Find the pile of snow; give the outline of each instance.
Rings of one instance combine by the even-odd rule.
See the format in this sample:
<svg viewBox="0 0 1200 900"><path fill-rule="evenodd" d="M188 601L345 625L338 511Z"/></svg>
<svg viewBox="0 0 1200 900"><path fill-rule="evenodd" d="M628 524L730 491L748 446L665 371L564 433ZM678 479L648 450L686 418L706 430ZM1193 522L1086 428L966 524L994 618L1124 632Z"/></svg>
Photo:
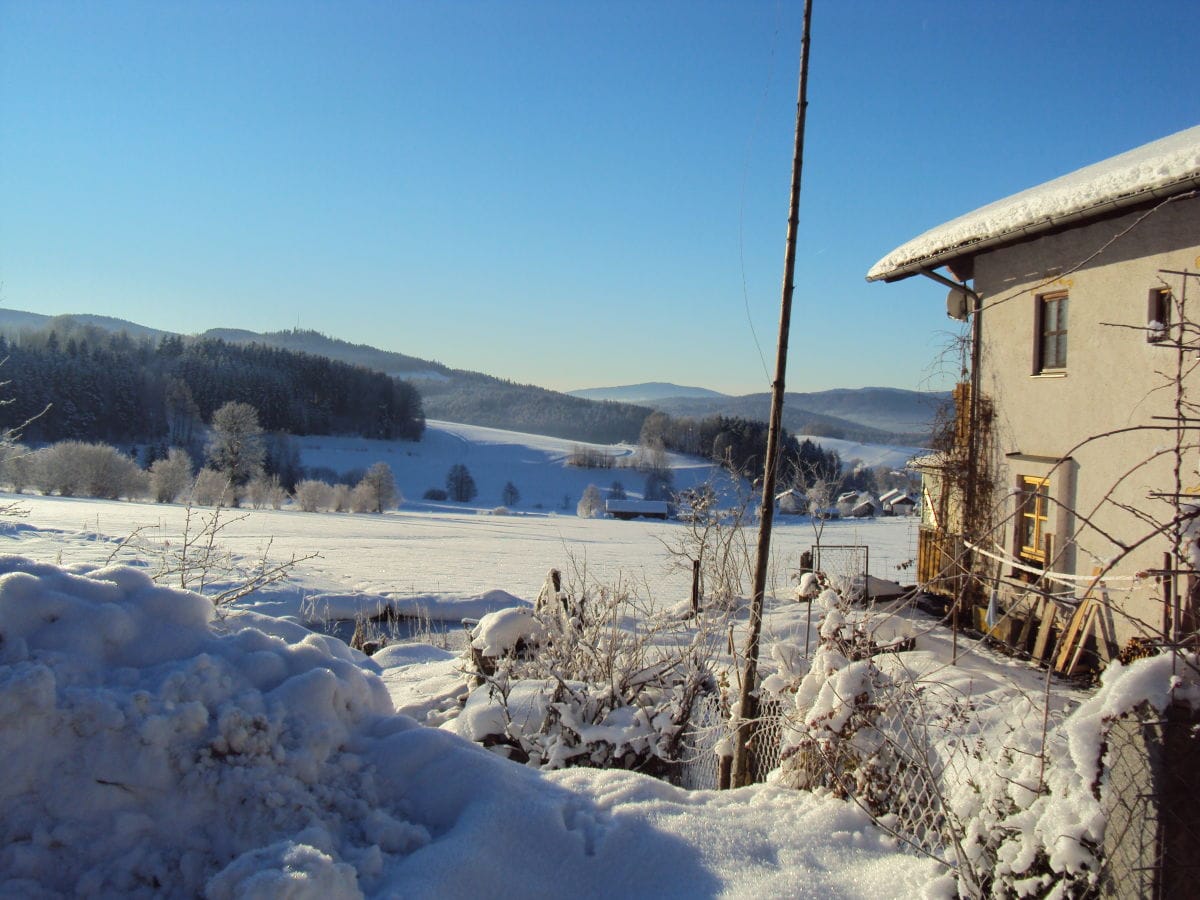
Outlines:
<svg viewBox="0 0 1200 900"><path fill-rule="evenodd" d="M198 595L156 585L135 568L64 569L11 556L0 558L0 787L0 896L80 895L249 897L472 896L551 896L568 887L575 897L649 895L914 896L939 873L934 863L904 856L854 808L842 802L764 787L720 795L690 794L630 772L573 772L550 778L497 758L457 737L395 714L376 666L331 638L281 628L293 641L254 628L254 613L216 621L211 604ZM397 652L396 664L420 664L430 654Z"/></svg>
<svg viewBox="0 0 1200 900"><path fill-rule="evenodd" d="M498 657L517 649L519 643L529 646L536 645L544 636L545 629L541 621L535 617L532 607L527 606L501 610L484 616L471 633L471 646L487 657Z"/></svg>

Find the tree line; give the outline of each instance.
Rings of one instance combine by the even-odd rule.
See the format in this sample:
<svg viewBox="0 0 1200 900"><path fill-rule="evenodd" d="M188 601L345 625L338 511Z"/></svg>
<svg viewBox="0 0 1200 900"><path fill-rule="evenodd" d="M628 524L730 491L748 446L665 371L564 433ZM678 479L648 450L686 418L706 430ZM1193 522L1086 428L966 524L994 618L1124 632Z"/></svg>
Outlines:
<svg viewBox="0 0 1200 900"><path fill-rule="evenodd" d="M644 422L639 440L643 447L660 447L672 451L705 457L729 467L734 471L753 478L761 474L765 465L768 425L759 421L718 415L701 419L675 418L661 412L653 412ZM784 429L781 434L780 483L806 487L817 481L832 481L844 476L841 458L835 450L827 450L807 439L799 440Z"/></svg>
<svg viewBox="0 0 1200 900"><path fill-rule="evenodd" d="M232 400L255 407L263 430L296 434L350 434L379 439L419 439L426 427L421 395L410 383L373 371L322 357L255 344L233 345L219 339L186 340L178 336L138 339L84 327L64 336L53 330L24 334L11 340L0 335L0 359L7 359L0 374L12 385L10 402L0 408L0 428L13 427L32 419L24 429L25 441L47 443L63 440L102 440L115 443L158 442L188 447L219 407Z"/></svg>

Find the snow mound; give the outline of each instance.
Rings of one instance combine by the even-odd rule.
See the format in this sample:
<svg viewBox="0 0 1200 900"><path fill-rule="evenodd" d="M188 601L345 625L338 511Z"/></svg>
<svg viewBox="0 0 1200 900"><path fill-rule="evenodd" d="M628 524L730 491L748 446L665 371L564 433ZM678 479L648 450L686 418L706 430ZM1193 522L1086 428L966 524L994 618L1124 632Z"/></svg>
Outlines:
<svg viewBox="0 0 1200 900"><path fill-rule="evenodd" d="M5 810L0 835L0 894L22 893L33 883L44 891L80 895L201 893L215 873L226 870L211 886L214 896L319 896L358 896L351 862L368 873L381 851L407 851L428 841L428 832L379 808L369 769L349 748L374 721L393 712L383 683L358 666L343 644L313 634L294 644L249 627L224 636L213 630L213 604L199 595L156 585L140 570L121 567L76 574L18 557L1 557L0 570L0 755L6 760L0 800ZM274 871L296 889L292 894L246 885L234 889L246 867ZM318 845L295 836L317 825L329 834Z"/></svg>
<svg viewBox="0 0 1200 900"><path fill-rule="evenodd" d="M12 556L0 558L0 799L0 897L89 896L252 898L555 896L568 884L573 897L684 896L914 896L938 873L934 863L903 856L857 809L837 800L757 788L720 795L688 794L637 774L578 770L557 781L506 761L443 730L419 727L411 718L394 714L384 683L358 656L331 638L287 629L288 638L262 632L250 617L217 621L208 599L159 585L131 567L70 571Z"/></svg>
<svg viewBox="0 0 1200 900"><path fill-rule="evenodd" d="M545 629L540 620L535 617L532 607L525 606L499 610L484 616L471 633L471 646L481 652L484 656L497 657L514 650L521 641L528 647L537 644L545 636Z"/></svg>

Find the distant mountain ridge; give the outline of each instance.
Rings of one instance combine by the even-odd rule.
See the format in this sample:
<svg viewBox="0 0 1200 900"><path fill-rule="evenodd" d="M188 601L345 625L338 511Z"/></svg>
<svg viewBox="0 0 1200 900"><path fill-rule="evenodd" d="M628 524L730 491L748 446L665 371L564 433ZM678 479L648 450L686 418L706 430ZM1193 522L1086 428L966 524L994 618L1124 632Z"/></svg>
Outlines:
<svg viewBox="0 0 1200 900"><path fill-rule="evenodd" d="M949 396L947 392L924 392L888 387L866 387L855 389L834 389L816 392L790 392L785 395L784 424L792 432L841 437L870 442L890 442L880 438L901 436L919 438L928 434L939 409ZM665 382L572 391L573 395L599 399L633 398L669 415L696 418L718 415L764 421L769 417L770 395L766 392L739 396L727 395L701 388L686 388Z"/></svg>
<svg viewBox="0 0 1200 900"><path fill-rule="evenodd" d="M730 395L699 387L683 386L665 382L648 382L635 385L581 389L568 391L569 395L586 399L638 403L648 403L671 398L726 398Z"/></svg>
<svg viewBox="0 0 1200 900"><path fill-rule="evenodd" d="M769 393L733 397L706 389L658 382L559 393L533 385L519 384L479 372L450 368L440 363L298 329L261 333L241 329L213 328L195 337L219 339L231 344L258 344L316 355L361 366L414 382L421 394L425 413L429 418L547 435L581 441L636 442L646 416L655 409L673 416L700 418L716 415L766 421L769 414ZM783 423L791 432L880 444L925 445L937 408L948 395L891 388L863 388L787 394ZM115 318L88 314L47 315L0 308L0 332L11 334L57 327L66 331L83 328L126 333L132 337L158 340L173 333Z"/></svg>

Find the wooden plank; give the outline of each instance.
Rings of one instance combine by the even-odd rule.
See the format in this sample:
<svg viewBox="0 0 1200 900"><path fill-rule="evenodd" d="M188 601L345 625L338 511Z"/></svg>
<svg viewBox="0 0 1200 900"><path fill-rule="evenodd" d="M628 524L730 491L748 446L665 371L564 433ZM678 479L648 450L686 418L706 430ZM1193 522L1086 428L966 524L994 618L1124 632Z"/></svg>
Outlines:
<svg viewBox="0 0 1200 900"><path fill-rule="evenodd" d="M1033 651L1033 659L1040 665L1048 656L1049 643L1057 613L1057 606L1052 602L1047 601L1043 609L1040 625Z"/></svg>
<svg viewBox="0 0 1200 900"><path fill-rule="evenodd" d="M1073 675L1086 647L1087 639L1092 630L1098 615L1099 605L1094 599L1089 605L1088 612L1078 635L1075 648L1067 668L1062 674L1068 676Z"/></svg>
<svg viewBox="0 0 1200 900"><path fill-rule="evenodd" d="M1077 607L1060 642L1058 655L1055 664L1055 671L1063 673L1068 664L1080 631L1093 602L1089 595Z"/></svg>
<svg viewBox="0 0 1200 900"><path fill-rule="evenodd" d="M1107 592L1101 590L1101 602L1098 607L1098 613L1094 632L1096 639L1098 657L1106 665L1114 659L1113 651L1117 646L1112 627L1111 614Z"/></svg>
<svg viewBox="0 0 1200 900"><path fill-rule="evenodd" d="M1026 605L1024 621L1016 643L1018 650L1024 651L1027 646L1032 630L1034 621L1040 618L1046 602L1044 597L1035 597Z"/></svg>

